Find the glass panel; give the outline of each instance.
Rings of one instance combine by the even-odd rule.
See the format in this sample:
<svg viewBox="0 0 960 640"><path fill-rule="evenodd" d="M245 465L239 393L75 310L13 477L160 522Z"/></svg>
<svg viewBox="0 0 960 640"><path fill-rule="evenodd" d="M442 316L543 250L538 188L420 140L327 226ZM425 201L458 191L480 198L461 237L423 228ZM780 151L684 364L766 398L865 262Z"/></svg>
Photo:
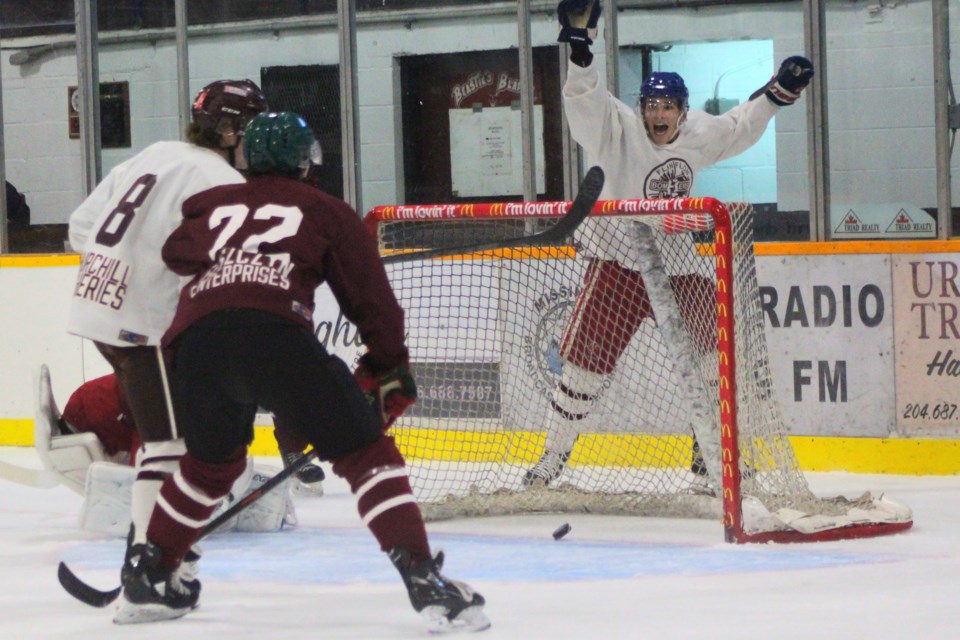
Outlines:
<svg viewBox="0 0 960 640"><path fill-rule="evenodd" d="M931 51L931 4L924 2L896 6L841 6L827 3L827 81L831 206L827 227L828 239L842 240L936 238L935 214L937 205L933 91L933 57Z"/></svg>
<svg viewBox="0 0 960 640"><path fill-rule="evenodd" d="M650 71L673 71L682 76L690 93L689 108L719 115L747 101L752 93L766 83L785 57L803 53L803 15L800 3L778 3L775 14L752 6L738 6L735 14L709 14L679 10L647 11L623 10L617 27L620 48L619 97L628 105L636 105L642 80ZM797 105L781 109L756 144L740 154L696 172L692 195L714 197L723 201L745 201L752 203L756 216L756 237L758 241L802 241L810 238L810 216L807 190L806 115L803 97ZM596 52L602 50L599 43L592 48Z"/></svg>

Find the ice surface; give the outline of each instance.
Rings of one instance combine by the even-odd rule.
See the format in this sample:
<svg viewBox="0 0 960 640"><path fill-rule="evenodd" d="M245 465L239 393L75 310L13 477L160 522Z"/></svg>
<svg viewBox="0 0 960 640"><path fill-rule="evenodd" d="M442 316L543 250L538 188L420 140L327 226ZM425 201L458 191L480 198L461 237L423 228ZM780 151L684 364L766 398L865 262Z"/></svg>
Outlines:
<svg viewBox="0 0 960 640"><path fill-rule="evenodd" d="M860 638L950 639L960 637L960 477L909 477L833 473L809 475L813 490L820 495L858 495L868 489L909 505L914 510L915 528L896 536L830 543L738 546L724 543L720 522L578 515L532 515L433 523L428 526L434 546L446 550L445 574L469 583L486 597L493 628L473 637L489 639L702 639L822 640ZM102 590L116 586L123 542L77 529L81 498L64 487L36 489L0 480L0 640L215 639L235 640L428 638L424 622L413 612L395 570L360 523L347 487L328 470L324 498L297 497L298 527L273 534L217 534L204 542L201 607L181 620L120 628L111 624L112 610L95 610L72 600L57 584L56 565L63 559L84 579ZM21 466L40 467L32 449L0 447L0 460ZM572 525L572 532L558 542L550 534L565 521Z"/></svg>

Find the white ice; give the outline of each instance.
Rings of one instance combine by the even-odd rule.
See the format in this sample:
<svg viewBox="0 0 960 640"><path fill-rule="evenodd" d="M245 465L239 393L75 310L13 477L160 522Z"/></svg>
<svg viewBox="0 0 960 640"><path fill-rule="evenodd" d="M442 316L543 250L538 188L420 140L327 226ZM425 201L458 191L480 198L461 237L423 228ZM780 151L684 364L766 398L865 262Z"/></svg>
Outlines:
<svg viewBox="0 0 960 640"><path fill-rule="evenodd" d="M871 539L799 545L732 545L724 543L719 522L576 515L538 515L432 523L428 527L434 545L447 551L446 575L466 581L486 597L493 628L474 637L488 639L752 639L765 640L900 639L955 639L960 635L960 477L916 477L810 473L811 486L817 494L857 496L866 489L882 493L913 508L915 526L903 534ZM429 637L421 619L413 612L396 572L361 525L347 487L328 473L324 498L296 498L300 526L274 534L218 534L204 541L201 607L181 620L119 628L111 623L112 610L93 609L73 600L60 588L55 574L58 561L65 560L81 577L102 590L116 586L123 542L77 529L81 498L64 487L38 489L0 480L0 640L85 639L187 640L386 639ZM0 461L37 468L39 464L30 448L0 448ZM573 525L570 535L554 542L550 533L566 521Z"/></svg>

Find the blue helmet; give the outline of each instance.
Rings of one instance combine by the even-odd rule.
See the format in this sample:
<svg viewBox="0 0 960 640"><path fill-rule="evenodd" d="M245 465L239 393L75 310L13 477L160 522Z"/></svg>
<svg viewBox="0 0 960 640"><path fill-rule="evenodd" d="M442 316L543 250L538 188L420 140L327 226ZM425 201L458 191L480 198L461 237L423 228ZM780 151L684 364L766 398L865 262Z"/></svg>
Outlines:
<svg viewBox="0 0 960 640"><path fill-rule="evenodd" d="M685 112L688 108L689 92L682 77L678 74L673 72L652 72L643 82L640 89L640 100L641 106L646 98L659 97L675 98L681 110Z"/></svg>

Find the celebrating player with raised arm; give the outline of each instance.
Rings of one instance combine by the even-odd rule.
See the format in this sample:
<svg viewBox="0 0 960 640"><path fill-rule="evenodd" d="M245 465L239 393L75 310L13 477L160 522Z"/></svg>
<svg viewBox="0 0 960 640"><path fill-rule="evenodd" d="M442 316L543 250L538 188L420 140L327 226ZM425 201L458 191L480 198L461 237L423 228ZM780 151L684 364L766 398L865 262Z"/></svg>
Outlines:
<svg viewBox="0 0 960 640"><path fill-rule="evenodd" d="M795 102L814 74L810 61L798 56L786 58L773 78L745 102L718 116L688 108L688 91L681 76L670 72L654 72L642 82L638 106L628 106L608 92L589 47L601 13L599 0L563 0L558 4L559 41L570 43L570 64L562 95L572 137L585 149L589 163L601 166L607 176L601 199L675 198L689 196L697 171L743 152L758 141L779 109ZM582 289L561 343L562 374L553 396L545 449L539 461L523 477L524 485L549 484L561 476L580 432L579 426L643 320L654 315L639 269L635 245L621 240L631 236L631 222L620 217L585 221L578 239L589 262ZM707 321L716 312L695 313L696 306L713 303L715 285L701 276L681 272L667 254L665 261L671 284L688 332L700 352L711 353L716 347L715 326ZM702 476L707 472L695 443L692 470Z"/></svg>
<svg viewBox="0 0 960 640"><path fill-rule="evenodd" d="M163 259L175 272L193 279L183 288L176 316L163 341L174 351L174 394L177 417L188 447L177 472L164 482L144 543L135 547L136 569L124 582L124 600L117 618L124 623L181 617L196 603L200 584L190 583L186 592L176 588L176 568L243 467L258 405L272 412L288 428L310 442L357 496L360 517L399 571L415 610L424 614L433 630L486 628L490 624L482 610L485 600L464 584L441 576L442 555L432 556L420 510L411 491L404 460L385 427L416 400L416 387L409 369L402 310L396 300L374 242L355 211L343 202L301 182L316 144L310 128L295 113L259 114L247 127L244 147L249 182L217 187L184 202L184 221L163 246ZM367 349L355 378L343 361L327 353L313 332L314 289L327 281L343 312L357 327Z"/></svg>
<svg viewBox="0 0 960 640"><path fill-rule="evenodd" d="M141 545L161 480L174 470L184 447L168 414L169 401L165 389L166 372L159 351L160 339L172 320L179 293L180 278L165 266L159 252L168 235L179 225L181 205L186 198L216 185L242 183L245 178L233 167L244 126L254 115L266 109L265 97L257 85L248 80L223 80L208 85L196 96L185 142L157 142L113 169L69 217L69 239L72 247L83 255L69 311L68 331L92 341L114 370L143 443L132 495L132 542ZM121 573L130 569L127 560Z"/></svg>

